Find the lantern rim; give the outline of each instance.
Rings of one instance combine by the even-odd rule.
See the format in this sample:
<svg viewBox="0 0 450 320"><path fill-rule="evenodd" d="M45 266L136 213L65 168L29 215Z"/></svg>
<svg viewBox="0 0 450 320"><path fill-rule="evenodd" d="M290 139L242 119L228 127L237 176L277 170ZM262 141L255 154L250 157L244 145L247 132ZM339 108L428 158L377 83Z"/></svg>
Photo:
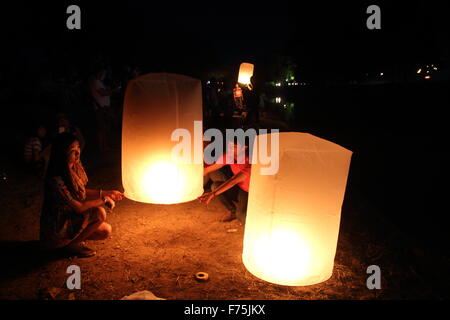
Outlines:
<svg viewBox="0 0 450 320"><path fill-rule="evenodd" d="M190 197L186 200L182 200L170 202L154 202L144 201L140 199L137 198L139 197L133 197L126 193L126 190L124 193L125 198L129 199L130 200L144 204L151 204L166 205L170 205L177 204L188 203L197 200L199 196L201 196L204 192L203 188L200 193L197 195L192 197L192 199L190 199Z"/></svg>

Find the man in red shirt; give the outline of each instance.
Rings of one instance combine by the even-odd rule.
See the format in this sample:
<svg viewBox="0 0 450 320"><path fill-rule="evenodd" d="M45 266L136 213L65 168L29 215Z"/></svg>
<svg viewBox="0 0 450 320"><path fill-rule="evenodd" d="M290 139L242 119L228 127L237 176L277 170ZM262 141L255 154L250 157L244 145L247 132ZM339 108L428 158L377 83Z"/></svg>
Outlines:
<svg viewBox="0 0 450 320"><path fill-rule="evenodd" d="M208 204L211 200L217 196L227 209L227 213L220 221L227 222L237 219L243 223L245 222L248 198L249 187L251 171L251 166L248 155L248 146L243 146L237 143L230 141L227 145L227 152L214 164L204 169L204 176L208 176L212 179L213 183L211 187L212 191L204 193L199 199L202 202ZM229 190L236 185L238 186L237 205L234 204ZM228 178L220 169L226 165L229 165L233 174L232 178ZM244 163L238 163L241 158Z"/></svg>

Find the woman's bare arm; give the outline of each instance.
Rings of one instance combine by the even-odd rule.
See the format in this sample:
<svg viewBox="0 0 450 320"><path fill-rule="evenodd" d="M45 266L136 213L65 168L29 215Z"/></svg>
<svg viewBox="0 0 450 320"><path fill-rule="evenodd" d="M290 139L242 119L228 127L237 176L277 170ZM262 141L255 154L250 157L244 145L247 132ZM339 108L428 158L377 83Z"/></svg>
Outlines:
<svg viewBox="0 0 450 320"><path fill-rule="evenodd" d="M97 207L98 207L104 204L103 200L101 199L98 199L94 200L89 200L82 202L76 200L72 200L69 204L69 205L72 209L78 213L81 213L92 208Z"/></svg>
<svg viewBox="0 0 450 320"><path fill-rule="evenodd" d="M86 197L88 200L101 199L105 195L100 195L100 190L98 189L86 189Z"/></svg>

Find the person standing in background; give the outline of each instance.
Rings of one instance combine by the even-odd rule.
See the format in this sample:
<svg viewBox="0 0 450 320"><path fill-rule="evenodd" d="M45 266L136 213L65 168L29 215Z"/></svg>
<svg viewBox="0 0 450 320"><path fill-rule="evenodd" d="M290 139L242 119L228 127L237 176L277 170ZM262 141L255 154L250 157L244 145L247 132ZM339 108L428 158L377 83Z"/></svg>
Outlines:
<svg viewBox="0 0 450 320"><path fill-rule="evenodd" d="M119 88L111 90L103 83L106 75L106 68L99 68L94 74L89 86L96 118L97 128L97 139L98 147L100 152L107 151L108 147L108 140L111 135L111 119L112 117L111 102L110 98L113 93L118 92Z"/></svg>

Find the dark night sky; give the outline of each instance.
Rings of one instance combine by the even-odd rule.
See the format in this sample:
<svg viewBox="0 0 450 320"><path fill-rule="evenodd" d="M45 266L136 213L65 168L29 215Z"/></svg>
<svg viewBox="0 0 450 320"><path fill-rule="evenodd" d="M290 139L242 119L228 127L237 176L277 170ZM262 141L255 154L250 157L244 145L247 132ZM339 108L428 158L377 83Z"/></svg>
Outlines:
<svg viewBox="0 0 450 320"><path fill-rule="evenodd" d="M62 1L52 4L40 2L13 4L2 21L2 32L7 45L3 51L7 58L1 61L12 68L23 66L23 58L31 65L60 65L83 63L84 59L100 51L118 61L134 59L147 66L149 70L183 71L190 72L225 66L237 66L243 59L263 63L276 53L295 57L300 69L320 75L357 72L385 66L438 60L448 52L445 29L445 10L427 1L405 5L377 1L382 11L382 30L368 30L365 25L367 17L365 10L373 2L365 1L357 3L339 1L310 5L300 2L290 4L278 1L267 4L260 2L206 2L202 5L191 2L165 2L157 5L149 1ZM82 31L67 31L65 24L67 16L65 10L69 4L79 4L82 11Z"/></svg>

